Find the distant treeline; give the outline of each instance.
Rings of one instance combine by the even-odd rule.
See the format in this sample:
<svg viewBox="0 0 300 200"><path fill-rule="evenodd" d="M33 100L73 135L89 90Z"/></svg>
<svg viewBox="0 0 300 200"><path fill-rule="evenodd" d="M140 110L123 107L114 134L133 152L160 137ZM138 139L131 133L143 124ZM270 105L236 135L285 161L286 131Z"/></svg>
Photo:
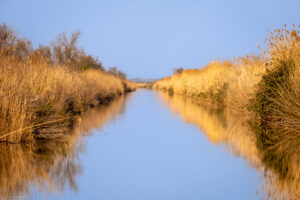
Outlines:
<svg viewBox="0 0 300 200"><path fill-rule="evenodd" d="M58 34L55 40L49 45L43 45L39 44L38 48L34 49L31 41L25 38L21 38L17 36L16 32L10 27L5 24L0 24L0 50L3 55L9 56L13 55L15 59L20 60L20 61L32 58L37 58L41 57L45 59L49 64L52 64L68 66L70 69L79 71L86 70L91 68L93 69L105 71L105 69L102 64L98 59L98 58L88 54L81 48L78 45L78 41L80 37L81 33L78 31L71 33L69 37L66 33ZM126 79L126 74L115 66L107 69L107 72Z"/></svg>
<svg viewBox="0 0 300 200"><path fill-rule="evenodd" d="M130 80L137 83L150 83L155 82L158 80L156 79L149 79L137 78L134 78L130 79Z"/></svg>

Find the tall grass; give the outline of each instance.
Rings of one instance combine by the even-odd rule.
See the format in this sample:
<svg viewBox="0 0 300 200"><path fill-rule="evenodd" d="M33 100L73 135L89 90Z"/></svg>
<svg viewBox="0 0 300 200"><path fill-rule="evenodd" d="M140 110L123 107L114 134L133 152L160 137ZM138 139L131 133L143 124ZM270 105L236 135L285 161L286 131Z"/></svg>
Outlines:
<svg viewBox="0 0 300 200"><path fill-rule="evenodd" d="M90 106L94 106L100 103L108 100L127 91L134 89L133 84L128 81L124 81L117 77L102 71L90 69L82 72L77 72L71 71L62 66L53 66L48 64L42 60L34 61L29 60L19 62L12 57L0 56L0 132L0 136L9 132L15 131L41 123L59 119L85 110ZM13 134L4 139L14 141L32 139L33 129L28 129L17 134Z"/></svg>
<svg viewBox="0 0 300 200"><path fill-rule="evenodd" d="M179 73L175 73L173 76L162 79L158 81L154 84L154 88L161 89L178 94L184 95L197 98L217 104L237 109L245 109L250 96L253 93L255 85L260 81L260 75L266 71L263 60L261 58L254 56L246 56L248 57L235 59L234 61L216 61L211 63L202 69L189 69Z"/></svg>

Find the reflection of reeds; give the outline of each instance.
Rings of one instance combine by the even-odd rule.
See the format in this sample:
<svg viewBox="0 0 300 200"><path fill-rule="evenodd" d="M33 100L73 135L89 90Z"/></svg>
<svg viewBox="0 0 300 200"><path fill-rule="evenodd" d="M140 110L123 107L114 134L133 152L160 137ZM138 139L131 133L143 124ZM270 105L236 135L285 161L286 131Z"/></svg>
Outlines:
<svg viewBox="0 0 300 200"><path fill-rule="evenodd" d="M81 173L82 169L78 157L78 153L84 150L84 144L82 139L83 134L95 128L100 128L106 123L112 120L124 111L125 101L125 97L121 96L107 105L103 105L96 109L91 109L79 117L74 124L74 128L73 132L66 134L60 140L56 140L44 142L38 142L27 144L0 144L0 198L10 199L19 196L29 195L30 187L33 186L47 192L51 191L55 192L59 192L63 190L65 185L69 185L70 189L76 191L77 187L75 179L76 175Z"/></svg>
<svg viewBox="0 0 300 200"><path fill-rule="evenodd" d="M100 128L104 125L109 121L111 121L117 117L118 117L118 115L123 113L125 109L125 100L127 101L131 94L127 94L119 97L114 100L107 105L102 105L96 108L88 110L87 112L83 114L79 117L77 121L77 125L74 126L73 131L80 132L84 131L86 135L88 133L93 129L98 128Z"/></svg>
<svg viewBox="0 0 300 200"><path fill-rule="evenodd" d="M208 105L204 105L196 102L191 98L186 98L182 96L177 95L169 96L163 93L159 93L164 102L169 105L173 112L178 113L182 118L185 122L193 124L197 126L207 137L212 143L217 144L223 144L228 145L234 154L241 156L248 160L251 158L252 162L251 162L254 166L258 166L260 162L259 161L258 152L255 144L256 140L255 135L251 133L246 123L245 124L246 120L242 120L242 117L234 116L227 111L223 109L218 108L214 108Z"/></svg>
<svg viewBox="0 0 300 200"><path fill-rule="evenodd" d="M234 155L242 157L248 161L249 165L257 169L258 172L263 180L263 184L264 196L271 199L275 198L282 199L295 199L299 198L300 190L299 186L300 180L300 170L299 153L291 152L292 155L296 155L290 160L283 160L283 162L277 162L277 165L288 165L285 178L271 166L272 159L267 162L264 159L265 152L258 149L256 144L257 140L256 135L250 128L247 123L248 119L238 115L232 114L227 110L216 108L197 102L193 99L177 95L170 96L164 93L159 93L164 104L169 106L173 112L179 114L185 122L196 125L207 137L213 144L225 144L228 150L230 150ZM284 150L285 155L288 153Z"/></svg>

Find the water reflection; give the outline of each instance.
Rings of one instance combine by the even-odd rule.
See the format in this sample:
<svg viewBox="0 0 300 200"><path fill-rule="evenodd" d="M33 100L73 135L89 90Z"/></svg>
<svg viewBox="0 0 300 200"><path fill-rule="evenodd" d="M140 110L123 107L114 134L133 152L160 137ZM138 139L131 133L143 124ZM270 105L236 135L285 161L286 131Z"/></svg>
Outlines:
<svg viewBox="0 0 300 200"><path fill-rule="evenodd" d="M90 110L80 117L75 120L73 131L63 137L59 140L55 140L50 142L37 142L33 144L8 144L0 143L0 199L14 199L20 197L30 197L30 191L37 190L47 192L61 192L68 185L71 190L76 191L78 190L75 178L77 175L82 173L82 168L78 156L84 149L84 143L83 136L90 133L95 128L100 129L103 125L117 117L124 112L126 97L122 96L107 105L104 105L98 108Z"/></svg>
<svg viewBox="0 0 300 200"><path fill-rule="evenodd" d="M201 197L201 193L227 188L228 192L223 191L225 199L232 192L245 197L254 198L255 188L249 188L252 184L240 185L250 180L253 174L247 173L231 159L223 159L223 154L216 153L211 149L219 149L207 143L204 137L200 137L197 131L189 133L191 126L176 126L179 120L170 118L170 112L157 105L155 92L143 90L134 94L134 98L126 105L128 97L121 97L107 105L91 110L77 119L74 125L74 131L60 140L44 143L26 144L20 145L0 144L0 199L23 198L30 197L37 191L38 197L42 198L40 191L59 193L59 198L68 197L70 191L78 191L78 199L101 197L105 199L119 199L127 195L129 200L138 195L144 199L150 195L164 199L171 199L183 197L189 194L193 197ZM210 107L181 96L169 96L163 93L158 93L160 100L169 108L186 122L197 126L206 136L211 143L222 148L225 146L229 153L244 159L250 167L256 169L261 179L261 184L258 189L265 199L299 199L299 191L300 169L298 149L289 150L286 145L281 146L274 149L260 149L258 144L256 134L252 132L245 118L241 116L232 114L225 110ZM89 144L89 148L85 149L84 135L93 133L104 134L100 129L108 122L115 119L124 112L125 105L129 111L111 127L112 132L118 132L103 138L93 137ZM79 159L80 152L85 150L91 153L89 158L80 157L85 160L84 164L89 167L83 168ZM223 165L243 175L239 178L233 177ZM232 187L225 187L229 181L233 181ZM81 180L76 177L84 171Z"/></svg>
<svg viewBox="0 0 300 200"><path fill-rule="evenodd" d="M261 185L258 189L258 192L262 192L265 199L300 199L300 165L299 148L297 149L290 150L284 145L271 149L260 149L258 143L258 139L255 134L249 126L247 118L239 115L235 115L226 110L199 103L192 99L176 95L171 96L165 93L159 93L160 100L175 113L181 116L181 118L187 123L195 124L200 130L204 132L210 142L216 145L225 145L227 150L233 154L233 155L241 157L247 161L250 166L256 169L261 179Z"/></svg>

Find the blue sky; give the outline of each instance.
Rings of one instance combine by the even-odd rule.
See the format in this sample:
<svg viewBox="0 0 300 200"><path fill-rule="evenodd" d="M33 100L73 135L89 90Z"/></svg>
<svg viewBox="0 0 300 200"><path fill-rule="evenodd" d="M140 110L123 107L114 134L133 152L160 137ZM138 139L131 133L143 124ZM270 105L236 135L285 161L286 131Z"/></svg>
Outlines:
<svg viewBox="0 0 300 200"><path fill-rule="evenodd" d="M244 55L250 53L258 53L257 45L263 45L267 32L276 28L281 28L285 24L300 24L300 0L201 0L141 0L137 1L127 0L109 0L105 1L87 0L83 1L75 0L25 0L0 0L0 23L6 23L15 28L19 35L31 39L36 47L38 43L47 44L54 39L58 33L65 32L69 33L79 29L82 33L80 44L86 52L98 57L105 67L117 66L128 74L130 78L134 77L151 78L159 78L171 74L174 67L193 68L199 68L204 66L210 61L216 58L221 59Z"/></svg>

